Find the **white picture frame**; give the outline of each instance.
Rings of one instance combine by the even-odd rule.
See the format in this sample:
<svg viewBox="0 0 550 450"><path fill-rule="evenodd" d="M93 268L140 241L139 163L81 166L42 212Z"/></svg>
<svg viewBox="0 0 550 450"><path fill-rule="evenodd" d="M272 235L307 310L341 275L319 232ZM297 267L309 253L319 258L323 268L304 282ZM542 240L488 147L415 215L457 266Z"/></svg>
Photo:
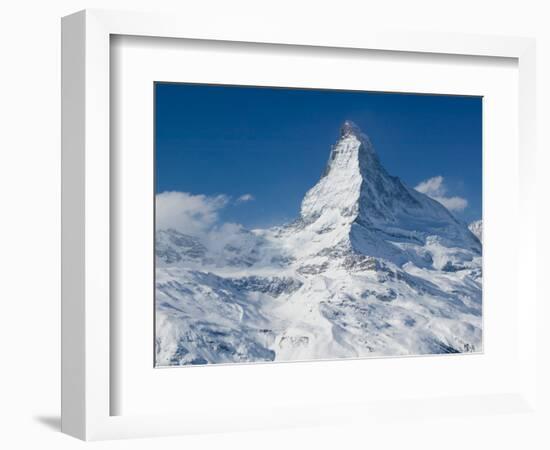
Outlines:
<svg viewBox="0 0 550 450"><path fill-rule="evenodd" d="M523 290L517 316L519 371L515 388L499 394L484 395L480 393L462 398L424 398L408 404L408 410L411 415L422 409L437 408L442 415L447 411L460 414L497 413L505 405L514 412L536 411L536 311L535 272L536 251L534 190L535 156L535 44L533 39L443 34L423 34L339 29L337 33L313 34L302 29L281 30L253 23L237 28L218 22L214 24L184 16L87 10L62 18L62 173L62 431L85 440L155 436L213 431L253 429L277 426L324 423L389 413L391 407L382 400L334 405L328 410L313 404L303 406L311 413L305 421L301 409L273 405L274 414L265 411L253 414L245 421L237 414L230 420L231 408L222 404L219 409L227 415L189 414L113 414L112 395L116 388L111 371L112 359L118 356L113 352L111 338L116 332L110 303L113 287L111 277L111 184L117 175L111 171L110 92L111 36L137 36L265 44L299 45L303 48L361 49L429 55L438 54L509 58L517 60L519 81L519 180L517 193L521 218L517 254L517 282ZM315 366L304 366L300 370L314 374Z"/></svg>

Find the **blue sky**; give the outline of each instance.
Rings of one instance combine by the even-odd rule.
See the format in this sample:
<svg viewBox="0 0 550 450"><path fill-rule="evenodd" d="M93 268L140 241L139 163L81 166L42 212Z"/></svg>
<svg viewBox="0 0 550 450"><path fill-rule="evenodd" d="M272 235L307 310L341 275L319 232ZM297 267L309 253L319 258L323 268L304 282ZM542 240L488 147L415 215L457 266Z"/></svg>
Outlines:
<svg viewBox="0 0 550 450"><path fill-rule="evenodd" d="M156 192L177 191L213 197L223 195L227 199L217 213L219 220L239 223L251 228L284 223L297 217L304 193L317 182L328 159L331 145L337 140L340 126L347 119L354 121L370 138L383 164L391 175L399 176L407 185L414 187L427 180L440 176L423 186L432 195L445 199L454 198L449 204L467 206L452 212L466 222L481 218L482 160L482 98L468 97L318 90L157 83L155 87L156 119Z"/></svg>

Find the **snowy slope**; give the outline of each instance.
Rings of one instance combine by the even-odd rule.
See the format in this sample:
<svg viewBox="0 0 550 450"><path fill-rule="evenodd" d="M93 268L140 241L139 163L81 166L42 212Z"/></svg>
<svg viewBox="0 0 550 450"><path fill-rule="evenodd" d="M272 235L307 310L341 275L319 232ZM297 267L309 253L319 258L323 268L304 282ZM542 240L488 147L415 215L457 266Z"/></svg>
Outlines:
<svg viewBox="0 0 550 450"><path fill-rule="evenodd" d="M386 172L368 138L352 122L345 122L320 180L304 197L299 218L285 226L261 230L244 230L234 242L222 248L211 248L197 237L184 235L173 230L158 230L157 235L157 256L156 335L157 365L171 365L399 355L481 351L481 243L466 226L457 221L441 204L407 186Z"/></svg>

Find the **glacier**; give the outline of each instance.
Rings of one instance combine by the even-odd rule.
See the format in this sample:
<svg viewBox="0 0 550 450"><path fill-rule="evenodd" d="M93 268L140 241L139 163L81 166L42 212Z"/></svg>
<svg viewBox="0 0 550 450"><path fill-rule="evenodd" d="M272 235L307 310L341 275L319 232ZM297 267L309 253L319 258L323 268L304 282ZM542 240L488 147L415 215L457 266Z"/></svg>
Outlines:
<svg viewBox="0 0 550 450"><path fill-rule="evenodd" d="M218 245L173 229L159 229L156 233L155 349L157 366L283 361L478 352L482 352L482 259L481 226L472 228L458 220L440 203L408 186L384 168L369 138L350 120L342 125L336 144L332 147L326 167L318 182L304 195L299 216L293 222L272 228L248 230L240 226L229 244Z"/></svg>

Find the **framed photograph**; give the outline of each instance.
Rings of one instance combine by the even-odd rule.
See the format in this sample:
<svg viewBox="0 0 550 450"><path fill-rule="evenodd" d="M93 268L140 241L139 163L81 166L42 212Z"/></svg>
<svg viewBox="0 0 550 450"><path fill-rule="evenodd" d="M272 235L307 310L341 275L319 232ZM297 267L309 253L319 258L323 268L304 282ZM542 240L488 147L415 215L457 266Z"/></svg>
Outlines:
<svg viewBox="0 0 550 450"><path fill-rule="evenodd" d="M155 156L156 160L155 233L155 365L161 367L213 364L482 352L482 98L459 96L192 84L159 83L155 85Z"/></svg>
<svg viewBox="0 0 550 450"><path fill-rule="evenodd" d="M519 414L533 411L536 394L536 345L535 238L529 231L535 223L531 180L534 172L534 42L530 39L343 30L317 35L300 30L250 27L211 29L191 19L152 14L85 11L63 18L63 244L62 431L87 440L307 425L437 415L498 414L504 408Z"/></svg>

